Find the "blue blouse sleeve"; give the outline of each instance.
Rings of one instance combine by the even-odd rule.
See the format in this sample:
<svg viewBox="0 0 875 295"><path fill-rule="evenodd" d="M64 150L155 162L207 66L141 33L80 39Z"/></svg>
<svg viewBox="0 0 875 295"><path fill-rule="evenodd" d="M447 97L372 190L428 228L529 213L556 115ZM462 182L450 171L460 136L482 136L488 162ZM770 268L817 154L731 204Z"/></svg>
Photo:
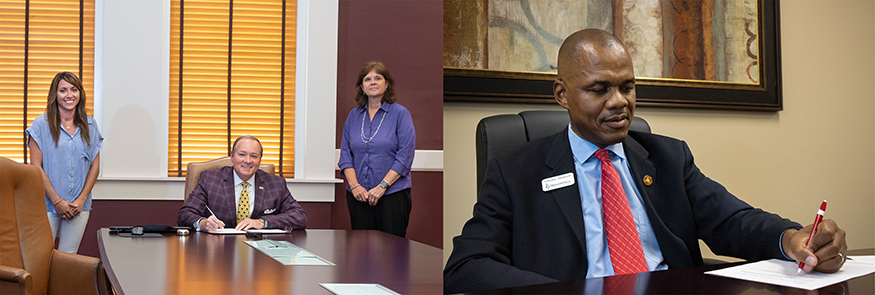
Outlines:
<svg viewBox="0 0 875 295"><path fill-rule="evenodd" d="M350 143L350 119L352 118L355 111L355 109L351 110L344 124L341 142L340 145L340 154L339 159L338 166L340 170L340 174L345 176L343 170L347 168L354 168L353 164L353 160L351 148Z"/></svg>
<svg viewBox="0 0 875 295"><path fill-rule="evenodd" d="M88 126L90 134L91 139L88 148L88 160L93 161L101 150L103 138L102 134L101 134L94 118L88 115Z"/></svg>
<svg viewBox="0 0 875 295"><path fill-rule="evenodd" d="M398 119L396 134L398 141L398 152L397 152L393 163L390 169L402 175L409 175L415 153L415 130L410 112L405 108L399 105L401 113Z"/></svg>
<svg viewBox="0 0 875 295"><path fill-rule="evenodd" d="M44 138L48 130L47 123L44 113L35 119L31 125L31 126L26 129L27 138L25 139L27 144L30 138L34 140L34 141L41 150L45 148L43 145L42 139Z"/></svg>

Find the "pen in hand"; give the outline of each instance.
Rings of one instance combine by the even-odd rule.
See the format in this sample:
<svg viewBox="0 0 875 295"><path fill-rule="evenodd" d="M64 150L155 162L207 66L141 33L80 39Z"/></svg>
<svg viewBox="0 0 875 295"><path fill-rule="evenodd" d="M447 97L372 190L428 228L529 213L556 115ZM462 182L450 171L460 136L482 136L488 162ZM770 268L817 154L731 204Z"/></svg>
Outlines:
<svg viewBox="0 0 875 295"><path fill-rule="evenodd" d="M811 231L808 239L806 243L806 247L810 246L811 241L815 235L818 227L823 218L826 207L828 201L824 200L820 207L818 211ZM800 262L797 271L797 275L803 272L804 262Z"/></svg>
<svg viewBox="0 0 875 295"><path fill-rule="evenodd" d="M218 218L212 210L206 205L205 204L205 208L210 212L211 216L215 217L217 221L218 219ZM221 225L218 227L222 227Z"/></svg>

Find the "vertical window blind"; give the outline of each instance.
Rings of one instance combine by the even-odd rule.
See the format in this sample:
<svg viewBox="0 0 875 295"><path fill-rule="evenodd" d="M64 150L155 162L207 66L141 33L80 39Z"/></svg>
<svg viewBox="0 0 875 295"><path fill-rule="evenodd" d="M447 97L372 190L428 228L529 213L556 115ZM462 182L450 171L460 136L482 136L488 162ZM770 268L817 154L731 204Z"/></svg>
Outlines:
<svg viewBox="0 0 875 295"><path fill-rule="evenodd" d="M262 163L276 164L278 175L289 178L294 177L294 145L296 26L296 1L268 0L171 0L169 143L168 176L184 176L186 163L205 161L229 155L234 140L241 135L249 134L258 137L264 148Z"/></svg>
<svg viewBox="0 0 875 295"><path fill-rule="evenodd" d="M94 0L0 0L0 155L26 164L28 157L25 129L32 124L34 119L45 111L48 91L53 78L58 72L67 71L77 74L82 81L87 95L87 107L89 115L93 115L94 37Z"/></svg>

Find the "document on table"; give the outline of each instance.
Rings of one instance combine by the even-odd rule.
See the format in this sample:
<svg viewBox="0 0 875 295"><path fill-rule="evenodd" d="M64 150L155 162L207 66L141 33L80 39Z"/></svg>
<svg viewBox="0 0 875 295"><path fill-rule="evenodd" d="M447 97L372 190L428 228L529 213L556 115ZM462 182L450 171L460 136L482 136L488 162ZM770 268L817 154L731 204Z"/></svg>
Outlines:
<svg viewBox="0 0 875 295"><path fill-rule="evenodd" d="M352 284L320 283L320 285L335 294L342 295L354 294L361 295L400 295L400 294L379 284Z"/></svg>
<svg viewBox="0 0 875 295"><path fill-rule="evenodd" d="M318 256L313 253L302 248L287 241L277 241L269 239L264 239L260 240L248 240L243 242L271 258L284 265L312 265L335 266L335 264Z"/></svg>
<svg viewBox="0 0 875 295"><path fill-rule="evenodd" d="M290 232L285 230L279 229L253 229L245 231L240 230L236 230L232 228L221 228L214 231L208 232L214 234L246 234L247 232L267 234L281 234L288 233Z"/></svg>
<svg viewBox="0 0 875 295"><path fill-rule="evenodd" d="M797 275L798 263L789 261L774 259L745 264L733 267L705 272L706 274L790 287L810 290L814 290L875 272L875 256L849 256L847 260L840 271L831 274L823 273L804 273Z"/></svg>

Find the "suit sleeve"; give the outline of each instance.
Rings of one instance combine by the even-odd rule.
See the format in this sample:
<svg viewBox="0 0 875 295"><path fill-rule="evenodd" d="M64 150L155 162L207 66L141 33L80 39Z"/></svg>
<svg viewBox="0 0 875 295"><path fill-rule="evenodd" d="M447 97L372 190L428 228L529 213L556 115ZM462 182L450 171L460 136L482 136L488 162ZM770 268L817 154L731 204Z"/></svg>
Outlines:
<svg viewBox="0 0 875 295"><path fill-rule="evenodd" d="M206 191L202 183L203 177L199 177L196 186L185 200L183 205L180 209L178 214L177 223L180 226L193 226L194 223L202 217L210 216L206 209L207 200Z"/></svg>
<svg viewBox="0 0 875 295"><path fill-rule="evenodd" d="M272 182L271 186L277 186L270 190L278 193L277 198L279 198L280 205L277 214L262 215L258 218L263 218L267 223L267 228L277 228L290 231L298 229L298 230L306 228L308 221L306 214L301 206L293 197L288 189L285 179L281 181Z"/></svg>
<svg viewBox="0 0 875 295"><path fill-rule="evenodd" d="M533 272L522 270L512 265L512 230L513 226L512 201L505 184L501 169L497 161L493 158L487 166L486 177L474 208L473 216L463 227L462 234L453 239L454 247L444 271L444 293L470 292L553 282L558 281Z"/></svg>
<svg viewBox="0 0 875 295"><path fill-rule="evenodd" d="M775 258L786 259L781 249L780 237L785 230L791 228L802 228L799 224L779 216L751 206L730 193L725 187L704 175L694 163L692 155L685 141L683 147L685 159L684 164L684 175L687 193L690 199L697 226L697 234L709 247L716 254L736 257L752 261Z"/></svg>

